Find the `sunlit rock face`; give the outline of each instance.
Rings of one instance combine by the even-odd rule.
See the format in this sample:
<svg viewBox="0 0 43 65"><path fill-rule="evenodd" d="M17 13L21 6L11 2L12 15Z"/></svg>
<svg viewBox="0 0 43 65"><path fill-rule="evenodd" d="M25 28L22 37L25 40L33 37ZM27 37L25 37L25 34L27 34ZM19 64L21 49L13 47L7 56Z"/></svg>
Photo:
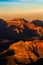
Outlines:
<svg viewBox="0 0 43 65"><path fill-rule="evenodd" d="M2 58L2 59L0 59L0 62L2 62L3 65L5 65L5 64L3 64L3 63L6 63L6 65L27 65L28 64L29 65L30 63L34 63L37 62L40 58L43 58L43 21L40 21L40 20L35 20L35 21L34 20L32 22L29 22L28 20L25 20L24 18L15 18L11 20L3 20L3 19L0 19L0 38L1 40L0 40L0 58ZM7 58L7 62L5 62ZM41 22L41 23L40 23Z"/></svg>
<svg viewBox="0 0 43 65"><path fill-rule="evenodd" d="M14 28L14 32L15 30L17 33L21 32L19 31L23 32L24 27L25 29L24 25L28 27L29 29L36 30L39 35L42 35L43 33L43 21L39 20L34 20L31 22L29 22L29 21L22 18L15 18L11 20L6 20L7 24L8 23L7 27L10 27L12 25L17 25L15 26L20 28L18 30L18 28L16 28L16 31ZM20 31L19 30L20 29L21 29Z"/></svg>
<svg viewBox="0 0 43 65"><path fill-rule="evenodd" d="M29 40L30 37L31 37L31 39L34 37L38 38L38 39L41 38L43 36L43 27L39 25L37 25L37 26L34 24L34 22L37 22L39 24L39 21L36 20L34 21L34 20L32 22L29 22L29 21L23 18L15 18L11 20L3 20L3 19L0 19L0 38L5 38L5 39L15 39L16 38L21 40L22 39L23 40L24 39L24 40ZM40 23L41 25L43 22L42 23ZM14 37L16 37L14 38ZM31 34L32 33L32 34ZM22 38L23 38L23 39Z"/></svg>
<svg viewBox="0 0 43 65"><path fill-rule="evenodd" d="M43 49L42 51L43 47L43 41L37 40L32 41L34 42L30 41L24 41L26 42L20 41L11 45L9 48L10 49L14 50L15 54L14 53L13 58L17 60L17 62L21 62L27 64L31 63L31 61L32 59L34 63L35 62L40 58L43 56L43 51L42 53ZM35 52L39 54L39 58L36 54L35 56ZM33 51L34 49L34 53Z"/></svg>

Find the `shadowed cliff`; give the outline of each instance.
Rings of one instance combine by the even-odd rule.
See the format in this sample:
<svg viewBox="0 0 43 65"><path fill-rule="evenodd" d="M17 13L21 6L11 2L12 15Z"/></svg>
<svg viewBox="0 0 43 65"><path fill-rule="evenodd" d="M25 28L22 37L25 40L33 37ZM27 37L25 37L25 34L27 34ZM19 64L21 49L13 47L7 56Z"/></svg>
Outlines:
<svg viewBox="0 0 43 65"><path fill-rule="evenodd" d="M40 61L40 64L43 63L43 21L39 20L34 20L31 22L29 22L29 21L22 18L15 18L12 20L6 20L0 19L0 64L3 65L17 65L15 64L20 65L26 65L39 64Z"/></svg>

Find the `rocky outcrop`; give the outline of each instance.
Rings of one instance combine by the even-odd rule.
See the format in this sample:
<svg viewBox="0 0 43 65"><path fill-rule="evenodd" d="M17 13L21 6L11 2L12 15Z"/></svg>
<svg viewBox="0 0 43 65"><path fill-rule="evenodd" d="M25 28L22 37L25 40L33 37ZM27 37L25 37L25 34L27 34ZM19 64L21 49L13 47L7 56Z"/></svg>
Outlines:
<svg viewBox="0 0 43 65"><path fill-rule="evenodd" d="M0 56L1 60L0 58L0 64L3 65L3 64L6 65L28 65L32 63L32 64L39 63L39 62L41 58L41 62L43 58L43 24L42 26L43 22L39 20L37 20L30 22L29 21L22 18L15 18L11 20L6 20L0 19Z"/></svg>
<svg viewBox="0 0 43 65"><path fill-rule="evenodd" d="M26 42L20 41L19 42L12 44L9 48L10 50L14 50L14 55L13 56L14 62L16 59L16 63L23 63L22 65L25 64L29 64L33 62L34 63L40 59L41 58L43 58L43 39L42 41L40 40L36 40L32 41L24 41ZM18 64L18 65L19 65L20 64Z"/></svg>

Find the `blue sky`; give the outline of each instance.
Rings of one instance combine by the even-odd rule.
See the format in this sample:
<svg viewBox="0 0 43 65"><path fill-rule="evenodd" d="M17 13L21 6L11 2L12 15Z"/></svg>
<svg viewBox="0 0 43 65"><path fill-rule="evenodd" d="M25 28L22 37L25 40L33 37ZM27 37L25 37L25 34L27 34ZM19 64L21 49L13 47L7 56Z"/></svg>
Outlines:
<svg viewBox="0 0 43 65"><path fill-rule="evenodd" d="M0 2L9 2L7 1L12 2L19 2L21 0L0 0Z"/></svg>
<svg viewBox="0 0 43 65"><path fill-rule="evenodd" d="M0 4L8 4L9 2L9 4L20 3L18 2L22 3L33 4L38 4L36 3L41 4L43 5L43 0L0 0Z"/></svg>
<svg viewBox="0 0 43 65"><path fill-rule="evenodd" d="M23 7L26 11L27 8L28 10L31 9L43 9L43 0L0 0L0 8L3 10L5 10L5 8L9 8L7 9L11 8L12 10L12 8L18 10L16 9L20 10L18 9L23 9Z"/></svg>
<svg viewBox="0 0 43 65"><path fill-rule="evenodd" d="M33 2L31 1L38 2L42 2L43 0L0 0L0 2L9 2L7 1L12 2L27 2L25 1L30 2L28 1Z"/></svg>

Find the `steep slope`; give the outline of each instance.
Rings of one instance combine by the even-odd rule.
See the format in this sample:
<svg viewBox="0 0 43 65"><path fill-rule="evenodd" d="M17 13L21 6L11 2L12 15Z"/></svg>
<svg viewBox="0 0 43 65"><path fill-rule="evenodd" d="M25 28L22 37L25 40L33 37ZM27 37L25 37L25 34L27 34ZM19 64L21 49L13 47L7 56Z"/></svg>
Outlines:
<svg viewBox="0 0 43 65"><path fill-rule="evenodd" d="M39 26L43 27L43 21L39 20L34 20L31 22L37 26Z"/></svg>
<svg viewBox="0 0 43 65"><path fill-rule="evenodd" d="M39 63L39 61L42 61L40 59L43 58L43 40L25 41L24 43L23 41L18 41L18 42L15 42L11 44L8 49L6 50L2 54L0 54L0 58L2 58L0 59L0 64L1 62L4 63L2 65L4 64L5 65L5 63L6 63L6 65L14 65L15 64L15 65L28 65L32 63L33 64L33 63L36 63L36 64ZM8 61L6 62L6 60ZM6 43L5 43L6 44ZM4 60L5 60L5 61ZM41 62L40 63L41 63Z"/></svg>
<svg viewBox="0 0 43 65"><path fill-rule="evenodd" d="M23 65L26 64L26 65L32 63L36 62L37 60L37 63L40 58L43 58L43 51L42 53L43 49L43 39L42 41L40 40L36 40L32 41L24 41L26 42L20 41L11 45L9 48L10 49L14 50L14 56L13 54L14 62L19 65L19 63ZM25 60L24 61L24 59L25 59Z"/></svg>
<svg viewBox="0 0 43 65"><path fill-rule="evenodd" d="M2 25L4 29L3 30L0 26L0 30L1 34L0 32L0 38L8 39L19 40L30 40L28 39L33 40L33 38L37 37L36 38L36 39L42 37L43 33L43 28L39 26L36 26L32 23L24 19L20 18L16 18L12 20L5 20L5 22L1 20L0 21L4 22L2 24ZM4 27L4 23L6 23L5 25Z"/></svg>
<svg viewBox="0 0 43 65"><path fill-rule="evenodd" d="M26 26L28 28L32 29L32 30L36 30L39 35L42 35L43 32L43 29L42 26L39 25L43 25L43 24L42 24L43 22L39 20L34 20L33 22L30 22L24 19L21 18L16 18L12 20L11 21L9 20L10 21L10 25L7 26L9 27L10 25L15 25L17 27L15 30L17 31L18 30L18 33L19 33L19 30L18 29L20 29L21 32L23 32L24 26ZM41 24L36 26L36 24ZM17 28L19 28L17 29ZM34 21L35 21L35 22ZM33 22L34 22L34 23ZM36 23L35 22L36 22ZM34 24L35 23L35 24Z"/></svg>
<svg viewBox="0 0 43 65"><path fill-rule="evenodd" d="M38 63L40 60L40 58L43 58L43 27L42 27L40 22L39 24L41 25L35 25L34 23L30 22L29 21L22 18L16 18L12 20L6 20L0 19L0 56L1 60L0 58L0 64L3 65L29 65L31 63L36 63L34 62ZM37 21L36 22L37 24Z"/></svg>

